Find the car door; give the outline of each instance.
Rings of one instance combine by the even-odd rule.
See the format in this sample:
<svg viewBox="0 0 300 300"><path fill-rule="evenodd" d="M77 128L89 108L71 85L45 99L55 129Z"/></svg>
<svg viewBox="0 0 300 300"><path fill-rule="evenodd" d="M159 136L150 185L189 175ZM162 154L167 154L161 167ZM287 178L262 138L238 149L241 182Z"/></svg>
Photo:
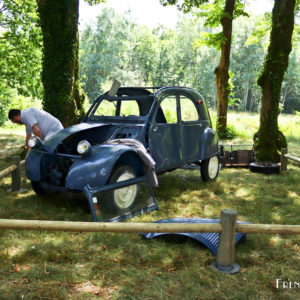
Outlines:
<svg viewBox="0 0 300 300"><path fill-rule="evenodd" d="M181 141L181 126L179 120L179 97L174 93L169 93L158 100L158 104L154 113L152 125L151 124L149 135L149 140L150 154L156 162L156 170L160 172L172 169L181 164L182 160Z"/></svg>
<svg viewBox="0 0 300 300"><path fill-rule="evenodd" d="M200 148L201 140L204 128L203 124L201 124L198 107L197 108L197 103L191 96L184 94L180 94L180 111L182 131L182 148L183 160L187 162L194 162L195 160L199 160L200 154Z"/></svg>

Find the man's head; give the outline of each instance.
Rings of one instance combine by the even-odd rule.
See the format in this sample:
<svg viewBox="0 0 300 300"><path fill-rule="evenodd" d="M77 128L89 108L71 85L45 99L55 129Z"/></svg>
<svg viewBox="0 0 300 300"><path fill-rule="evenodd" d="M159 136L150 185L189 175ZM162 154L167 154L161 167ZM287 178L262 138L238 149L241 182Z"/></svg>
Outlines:
<svg viewBox="0 0 300 300"><path fill-rule="evenodd" d="M18 109L11 109L8 114L8 118L14 123L22 124L21 121L21 111Z"/></svg>

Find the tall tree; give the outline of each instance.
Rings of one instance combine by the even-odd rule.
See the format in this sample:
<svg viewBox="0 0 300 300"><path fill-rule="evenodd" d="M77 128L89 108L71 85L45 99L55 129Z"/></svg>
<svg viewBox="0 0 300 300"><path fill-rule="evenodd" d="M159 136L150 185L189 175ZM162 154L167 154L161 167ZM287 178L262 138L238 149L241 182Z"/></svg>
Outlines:
<svg viewBox="0 0 300 300"><path fill-rule="evenodd" d="M61 120L66 126L76 122L84 114L83 105L84 97L80 90L78 60L78 30L79 0L37 0L38 10L40 17L40 21L43 37L43 63L42 80L44 88L43 108Z"/></svg>
<svg viewBox="0 0 300 300"><path fill-rule="evenodd" d="M296 0L275 0L272 12L272 27L269 46L265 61L263 70L258 79L258 83L262 91L262 102L260 118L260 124L259 131L254 135L257 159L277 162L280 158L280 149L287 146L285 137L278 128L279 105L281 89L283 78L288 66L288 60L292 47L292 37L294 25L295 4Z"/></svg>
<svg viewBox="0 0 300 300"><path fill-rule="evenodd" d="M226 0L223 15L221 19L222 29L223 35L221 43L221 56L219 64L215 69L217 92L217 131L220 136L226 136L227 118L228 99L230 94L229 79L230 53L231 52L232 26L233 16L235 4L235 0Z"/></svg>
<svg viewBox="0 0 300 300"><path fill-rule="evenodd" d="M77 122L84 113L83 105L84 99L79 79L79 42L78 27L79 5L79 0L36 0L38 5L38 9L43 37L43 65L42 78L44 89L44 93L43 104L44 108L62 121L64 125L69 125ZM91 4L96 4L104 0L86 0Z"/></svg>

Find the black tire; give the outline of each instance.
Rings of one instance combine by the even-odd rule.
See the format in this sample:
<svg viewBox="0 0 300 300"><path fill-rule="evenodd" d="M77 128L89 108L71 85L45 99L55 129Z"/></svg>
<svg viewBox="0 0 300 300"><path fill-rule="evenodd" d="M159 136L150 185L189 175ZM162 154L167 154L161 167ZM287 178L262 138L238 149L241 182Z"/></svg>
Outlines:
<svg viewBox="0 0 300 300"><path fill-rule="evenodd" d="M37 195L39 196L46 195L48 194L46 190L45 189L41 187L39 183L34 181L31 181L31 184L32 188Z"/></svg>
<svg viewBox="0 0 300 300"><path fill-rule="evenodd" d="M132 207L136 201L138 193L138 185L132 185L130 186L114 190L107 193L104 198L105 206L111 210L118 212L126 211ZM136 171L131 167L127 165L122 165L114 168L114 169L108 183L109 184L131 179L138 177Z"/></svg>
<svg viewBox="0 0 300 300"><path fill-rule="evenodd" d="M31 181L31 184L32 188L37 195L42 197L46 197L48 195L52 195L54 194L59 195L59 192L54 190L46 189L42 187L41 186L39 182Z"/></svg>
<svg viewBox="0 0 300 300"><path fill-rule="evenodd" d="M220 165L219 164L219 157L216 155L212 157L201 162L201 166L200 171L202 179L204 182L208 182L213 181L218 177Z"/></svg>
<svg viewBox="0 0 300 300"><path fill-rule="evenodd" d="M261 173L266 174L279 174L280 172L280 167L278 164L270 162L254 162L250 164L250 170L253 172Z"/></svg>

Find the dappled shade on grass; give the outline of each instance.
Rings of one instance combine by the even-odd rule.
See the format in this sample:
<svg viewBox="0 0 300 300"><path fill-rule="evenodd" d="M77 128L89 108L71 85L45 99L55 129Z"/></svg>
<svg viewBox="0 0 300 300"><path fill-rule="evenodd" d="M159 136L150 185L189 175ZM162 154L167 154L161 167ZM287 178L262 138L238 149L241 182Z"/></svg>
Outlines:
<svg viewBox="0 0 300 300"><path fill-rule="evenodd" d="M299 236L292 236L248 234L246 243L238 245L236 249L236 262L240 264L242 270L234 276L228 276L210 271L209 264L215 259L209 250L190 240L167 239L147 240L137 234L86 233L24 231L4 230L0 232L0 299L19 299L23 295L28 299L39 299L42 294L45 299L116 299L120 298L137 299L187 299L214 299L296 299L299 293L298 289L276 289L275 278L298 281L300 265ZM267 175L251 173L248 169L222 169L219 178L214 182L206 184L201 181L199 171L179 170L159 176L159 188L154 190L160 209L134 218L127 222L152 222L164 218L187 217L219 218L221 209L228 208L238 210L238 220L256 223L300 224L300 168L290 163L287 172L276 175ZM11 180L8 176L0 181L0 218L82 221L90 221L91 217L86 199L79 196L75 199L71 195L62 197L52 196L41 199L35 195L23 173L23 186L29 190L24 193L7 193ZM288 139L292 137L289 147L289 152L296 152L300 139L298 125L294 122L294 130L288 128L287 123L283 122L283 127L289 132ZM242 143L249 143L249 137L245 137Z"/></svg>

